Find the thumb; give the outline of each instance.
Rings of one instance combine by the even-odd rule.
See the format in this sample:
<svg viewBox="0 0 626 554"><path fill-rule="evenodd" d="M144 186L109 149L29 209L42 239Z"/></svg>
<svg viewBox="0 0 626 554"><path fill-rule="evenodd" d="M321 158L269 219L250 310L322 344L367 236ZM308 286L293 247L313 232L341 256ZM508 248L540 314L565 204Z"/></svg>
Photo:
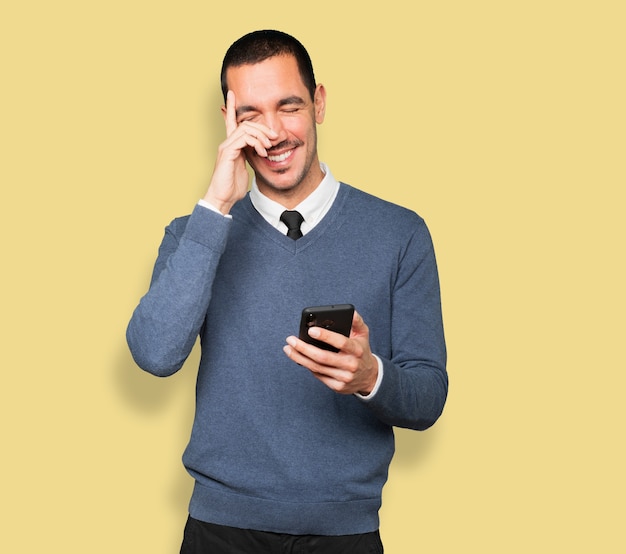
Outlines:
<svg viewBox="0 0 626 554"><path fill-rule="evenodd" d="M368 333L368 328L360 314L355 310L353 317L351 335L362 335Z"/></svg>

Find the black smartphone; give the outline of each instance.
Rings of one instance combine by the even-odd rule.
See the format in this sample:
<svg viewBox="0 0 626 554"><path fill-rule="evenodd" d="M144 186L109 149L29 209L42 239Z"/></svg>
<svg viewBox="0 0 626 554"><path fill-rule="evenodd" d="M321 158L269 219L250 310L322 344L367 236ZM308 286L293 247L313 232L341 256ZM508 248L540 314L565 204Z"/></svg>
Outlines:
<svg viewBox="0 0 626 554"><path fill-rule="evenodd" d="M324 342L311 338L308 334L309 327L318 326L347 336L351 335L350 334L355 307L351 304L337 304L333 305L316 306L304 308L302 312L299 333L299 338L308 343L326 350L337 352L336 348Z"/></svg>

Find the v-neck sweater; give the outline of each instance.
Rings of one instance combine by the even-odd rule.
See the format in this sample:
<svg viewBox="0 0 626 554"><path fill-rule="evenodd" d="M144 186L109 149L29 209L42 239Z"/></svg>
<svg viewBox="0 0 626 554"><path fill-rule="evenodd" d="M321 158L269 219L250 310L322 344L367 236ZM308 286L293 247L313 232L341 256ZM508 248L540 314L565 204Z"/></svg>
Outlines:
<svg viewBox="0 0 626 554"><path fill-rule="evenodd" d="M199 335L201 343L201 359L197 378L195 419L183 462L196 481L189 509L193 518L217 524L282 533L336 535L362 533L377 529L382 490L394 449L393 426L424 430L440 416L447 394L446 356L436 263L430 235L421 216L342 183L336 198L326 216L306 235L294 242L265 221L246 196L231 209L232 220L197 205L192 214L170 222L161 245L149 291L140 301L127 330L127 340L138 366L158 376L167 376L181 368ZM384 375L378 391L371 400L335 393L283 354L286 336L297 334L300 313L305 306L352 302L369 327L371 348L383 361Z"/></svg>

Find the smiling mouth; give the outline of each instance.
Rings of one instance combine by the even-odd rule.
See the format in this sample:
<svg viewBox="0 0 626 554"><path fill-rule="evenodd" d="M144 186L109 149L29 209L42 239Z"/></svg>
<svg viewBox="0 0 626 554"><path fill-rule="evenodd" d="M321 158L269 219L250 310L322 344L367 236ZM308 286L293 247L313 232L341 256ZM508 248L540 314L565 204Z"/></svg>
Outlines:
<svg viewBox="0 0 626 554"><path fill-rule="evenodd" d="M293 154L294 150L292 149L278 155L268 155L268 160L272 162L280 162L284 161L290 157Z"/></svg>

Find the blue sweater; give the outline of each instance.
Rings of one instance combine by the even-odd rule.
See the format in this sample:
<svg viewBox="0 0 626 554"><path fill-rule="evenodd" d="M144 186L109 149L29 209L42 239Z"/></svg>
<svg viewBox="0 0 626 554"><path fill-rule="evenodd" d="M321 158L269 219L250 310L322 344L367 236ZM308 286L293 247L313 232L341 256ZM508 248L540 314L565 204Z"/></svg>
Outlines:
<svg viewBox="0 0 626 554"><path fill-rule="evenodd" d="M433 424L442 412L447 392L446 358L437 271L431 239L423 220L412 212L341 183L337 198L322 222L296 242L270 226L254 208L247 196L233 207L231 220L198 205L190 216L176 219L166 228L148 293L142 298L128 326L127 339L137 365L158 376L169 376L182 366L199 335L201 342L201 361L198 375L196 412L191 437L182 460L195 481L189 512L196 519L224 525L284 533L333 535L363 533L377 529L382 490L394 449L392 425L422 430ZM369 327L372 351L383 360L384 377L376 395L371 400L335 393L287 358L282 349L286 336L297 333L301 309L309 305L353 303Z"/></svg>

